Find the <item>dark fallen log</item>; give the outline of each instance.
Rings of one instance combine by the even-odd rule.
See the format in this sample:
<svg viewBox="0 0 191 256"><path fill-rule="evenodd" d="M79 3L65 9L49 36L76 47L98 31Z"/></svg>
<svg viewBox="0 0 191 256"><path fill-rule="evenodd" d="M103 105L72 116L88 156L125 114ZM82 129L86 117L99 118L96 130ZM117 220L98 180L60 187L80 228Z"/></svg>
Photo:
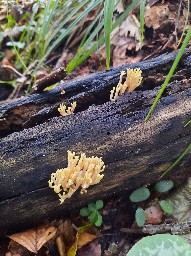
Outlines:
<svg viewBox="0 0 191 256"><path fill-rule="evenodd" d="M90 202L117 194L123 193L127 190L155 181L170 164L180 155L191 142L191 126L183 127L190 120L191 106L191 86L188 78L191 67L183 61L181 68L176 75L180 80L171 83L148 121L144 123L144 118L158 91L158 87L151 90L140 89L122 97L114 102L110 102L107 94L114 81L118 81L119 71L112 70L115 74L108 79L109 72L101 73L101 79L93 82L88 90L83 92L84 79L78 80L78 87L73 82L66 84L65 90L71 86L75 92L70 88L68 94L69 102L76 98L82 104L74 115L64 117L58 116L45 121L41 124L35 126L35 113L33 121L29 122L29 113L27 119L31 127L23 130L23 125L19 126L20 132L13 133L1 139L0 144L0 157L1 161L0 172L0 210L1 214L0 223L1 235L20 230L42 222L48 218L54 218L68 213ZM101 156L106 165L105 176L101 182L97 185L90 187L87 194L81 195L77 192L61 206L57 195L47 186L50 175L58 169L67 166L67 150L75 151L77 155L83 152L90 156ZM50 93L38 94L4 105L1 109L2 116L8 113L15 114L15 109L25 109L27 105L34 103L34 99L38 99L34 108L40 108L45 107L44 113L47 119L46 108L59 100L51 100ZM191 157L187 155L181 163L181 168L177 168L183 175L190 172ZM88 108L90 101L99 105L93 105ZM181 82L182 78L187 79L187 83ZM15 131L10 127L9 133ZM154 68L151 61L152 71ZM111 78L112 83L108 85ZM156 64L155 69L159 69ZM139 66L144 65L140 62ZM81 80L81 87L79 86Z"/></svg>
<svg viewBox="0 0 191 256"><path fill-rule="evenodd" d="M26 128L32 127L38 124L40 124L55 116L59 116L58 107L61 102L68 104L75 100L78 102L77 109L78 112L83 111L93 104L103 104L109 100L109 93L113 86L114 86L118 83L120 71L129 68L139 67L143 72L143 83L138 90L150 90L155 88L163 83L165 76L168 72L177 54L176 51L175 53L165 54L156 58L133 64L124 66L105 72L99 72L80 79L61 83L52 90L22 98L18 100L9 102L0 107L0 137L3 137L15 131L20 131ZM190 78L190 62L191 47L185 51L178 70L174 76L174 80L182 81L182 80ZM65 94L60 93L64 89Z"/></svg>

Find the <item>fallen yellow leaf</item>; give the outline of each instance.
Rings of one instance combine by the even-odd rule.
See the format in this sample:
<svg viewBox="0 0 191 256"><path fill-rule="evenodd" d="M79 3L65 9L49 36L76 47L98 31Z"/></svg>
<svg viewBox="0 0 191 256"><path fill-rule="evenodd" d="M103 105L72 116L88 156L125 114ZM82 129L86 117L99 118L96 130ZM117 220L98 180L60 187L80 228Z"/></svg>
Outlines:
<svg viewBox="0 0 191 256"><path fill-rule="evenodd" d="M93 240L97 238L97 236L92 234L90 234L86 232L80 232L79 235L77 244L78 246L78 248L80 248Z"/></svg>

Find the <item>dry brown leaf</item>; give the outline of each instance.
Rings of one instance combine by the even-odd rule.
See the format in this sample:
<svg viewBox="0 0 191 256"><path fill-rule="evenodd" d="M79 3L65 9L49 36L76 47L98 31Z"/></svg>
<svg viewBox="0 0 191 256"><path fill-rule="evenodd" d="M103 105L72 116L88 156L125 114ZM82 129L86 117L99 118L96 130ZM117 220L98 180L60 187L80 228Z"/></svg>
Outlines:
<svg viewBox="0 0 191 256"><path fill-rule="evenodd" d="M62 232L64 239L64 240L67 245L70 244L72 244L75 240L74 229L73 229L71 221L69 219L65 221L64 222L62 227L63 233Z"/></svg>
<svg viewBox="0 0 191 256"><path fill-rule="evenodd" d="M176 15L175 13L170 11L168 4L156 4L158 5L151 6L151 8L148 4L145 9L145 15L144 13L145 21L145 25L148 27L153 27L153 29L158 29L158 28L162 29L167 23L174 22L176 19Z"/></svg>
<svg viewBox="0 0 191 256"><path fill-rule="evenodd" d="M121 25L116 28L111 34L111 43L113 50L112 55L113 63L113 67L117 67L129 63L133 63L141 60L142 59L142 55L138 53L138 51L140 48L140 24L138 20L135 15L129 15L121 24ZM99 51L105 58L105 46L101 46L103 47L100 47ZM137 52L137 56L133 53L132 56L127 56L126 52L127 52L128 49L131 53Z"/></svg>
<svg viewBox="0 0 191 256"><path fill-rule="evenodd" d="M99 241L94 241L90 243L80 249L79 248L78 255L79 256L99 256L103 255L101 253L101 245L97 242Z"/></svg>
<svg viewBox="0 0 191 256"><path fill-rule="evenodd" d="M78 243L78 248L80 248L85 245L92 241L93 240L97 238L97 236L92 234L90 234L86 232L80 232L79 235L78 241L77 245Z"/></svg>
<svg viewBox="0 0 191 256"><path fill-rule="evenodd" d="M5 256L25 256L29 254L28 250L24 247L16 242L12 240L11 240L8 247L8 251Z"/></svg>
<svg viewBox="0 0 191 256"><path fill-rule="evenodd" d="M56 233L56 228L52 226L42 226L36 229L27 230L27 231L14 234L8 237L11 239L20 244L26 248L30 251L34 253L37 253L40 248L53 237Z"/></svg>
<svg viewBox="0 0 191 256"><path fill-rule="evenodd" d="M21 254L16 254L18 253L14 254L16 253L7 252L5 256L21 256Z"/></svg>
<svg viewBox="0 0 191 256"><path fill-rule="evenodd" d="M59 256L66 256L66 245L62 235L60 236L56 239L56 243L59 254Z"/></svg>
<svg viewBox="0 0 191 256"><path fill-rule="evenodd" d="M124 12L124 5L122 1L115 0L115 7L116 5L115 9L119 14L123 12Z"/></svg>

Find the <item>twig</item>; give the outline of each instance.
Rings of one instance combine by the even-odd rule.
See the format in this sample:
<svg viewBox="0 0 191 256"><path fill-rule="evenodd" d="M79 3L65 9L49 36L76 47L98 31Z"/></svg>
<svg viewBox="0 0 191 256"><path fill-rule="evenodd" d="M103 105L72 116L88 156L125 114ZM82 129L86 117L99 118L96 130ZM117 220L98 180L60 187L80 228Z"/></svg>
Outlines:
<svg viewBox="0 0 191 256"><path fill-rule="evenodd" d="M132 234L138 234L142 233L149 234L161 234L165 233L178 234L187 234L191 232L191 221L185 221L187 222L177 223L163 224L157 225L153 225L149 224L144 226L142 229L138 228L137 229L125 228L121 228L120 231L125 233Z"/></svg>
<svg viewBox="0 0 191 256"><path fill-rule="evenodd" d="M37 80L35 84L34 84L32 88L36 91L34 92L41 92L47 87L61 81L61 80L65 78L67 74L65 69L62 67L58 68L58 69L54 71L50 74L46 76L41 79Z"/></svg>
<svg viewBox="0 0 191 256"><path fill-rule="evenodd" d="M4 68L10 69L19 76L22 77L24 77L24 75L23 75L19 72L13 67L8 65L2 65L3 69Z"/></svg>
<svg viewBox="0 0 191 256"><path fill-rule="evenodd" d="M187 234L191 232L191 221L186 221L188 222L176 223L165 224L155 225L145 225L143 228L143 232L149 234L163 233L180 234Z"/></svg>

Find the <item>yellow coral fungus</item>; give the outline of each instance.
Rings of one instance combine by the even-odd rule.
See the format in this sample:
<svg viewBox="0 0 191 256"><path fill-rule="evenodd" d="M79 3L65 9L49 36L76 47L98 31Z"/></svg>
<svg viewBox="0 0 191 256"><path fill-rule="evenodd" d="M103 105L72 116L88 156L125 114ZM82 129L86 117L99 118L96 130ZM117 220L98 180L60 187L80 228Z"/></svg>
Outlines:
<svg viewBox="0 0 191 256"><path fill-rule="evenodd" d="M69 115L73 113L76 107L76 102L72 102L74 103L71 103L71 107L68 107L66 110L66 106L62 103L58 109L58 110L62 116L64 116Z"/></svg>
<svg viewBox="0 0 191 256"><path fill-rule="evenodd" d="M134 68L136 69L127 69L127 76L125 81L122 85L122 79L125 74L125 71L121 71L120 78L117 86L112 89L110 93L110 100L113 101L114 101L119 98L119 96L123 94L125 92L129 93L131 92L137 87L141 84L142 78L142 71L138 68Z"/></svg>
<svg viewBox="0 0 191 256"><path fill-rule="evenodd" d="M49 187L53 188L58 195L62 204L66 199L71 197L76 190L81 186L81 194L85 193L90 185L94 185L100 182L104 175L99 173L104 172L105 165L101 158L95 157L88 158L83 152L80 157L76 156L74 152L68 151L68 167L62 169L58 169L56 172L51 174L51 180L49 180Z"/></svg>

